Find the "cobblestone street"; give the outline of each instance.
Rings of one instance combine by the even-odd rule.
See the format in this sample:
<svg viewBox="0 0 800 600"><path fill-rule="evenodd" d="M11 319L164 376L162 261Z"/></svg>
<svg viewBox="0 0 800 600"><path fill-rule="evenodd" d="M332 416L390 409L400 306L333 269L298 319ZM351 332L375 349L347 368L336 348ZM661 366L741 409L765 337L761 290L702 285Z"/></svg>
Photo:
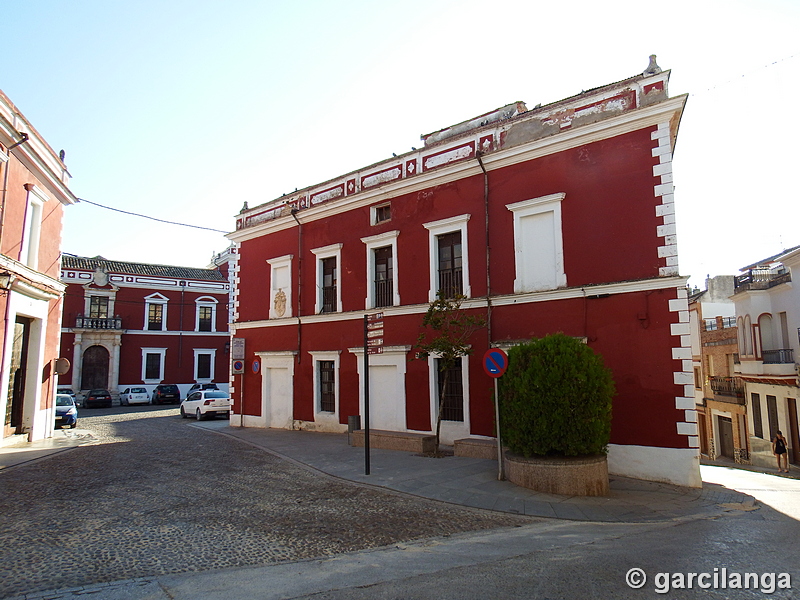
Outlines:
<svg viewBox="0 0 800 600"><path fill-rule="evenodd" d="M90 430L99 443L76 448L42 460L0 471L0 486L4 503L0 525L0 599L30 592L140 577L270 563L326 556L434 536L531 523L531 518L467 509L350 484L313 472L234 439L191 426L191 422L180 419L177 408L141 407L81 411L80 428Z"/></svg>

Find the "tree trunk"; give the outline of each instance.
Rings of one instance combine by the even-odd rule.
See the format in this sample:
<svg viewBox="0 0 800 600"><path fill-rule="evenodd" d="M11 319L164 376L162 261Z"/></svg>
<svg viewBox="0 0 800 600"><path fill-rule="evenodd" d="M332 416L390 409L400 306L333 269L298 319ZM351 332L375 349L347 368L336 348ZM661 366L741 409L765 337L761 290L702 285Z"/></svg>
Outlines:
<svg viewBox="0 0 800 600"><path fill-rule="evenodd" d="M436 430L435 439L435 453L438 457L439 453L440 435L442 417L442 411L446 387L449 375L449 369L442 371L443 375L442 381L439 392Z"/></svg>

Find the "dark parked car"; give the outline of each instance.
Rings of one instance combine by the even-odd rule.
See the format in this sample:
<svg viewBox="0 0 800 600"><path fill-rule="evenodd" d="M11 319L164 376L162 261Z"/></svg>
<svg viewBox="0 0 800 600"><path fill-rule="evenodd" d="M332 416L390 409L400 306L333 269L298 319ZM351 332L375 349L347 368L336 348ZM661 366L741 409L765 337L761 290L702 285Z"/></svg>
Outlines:
<svg viewBox="0 0 800 600"><path fill-rule="evenodd" d="M83 400L83 408L100 407L112 407L112 397L109 391L104 389L94 389L89 391Z"/></svg>
<svg viewBox="0 0 800 600"><path fill-rule="evenodd" d="M152 397L152 404L176 403L174 404L180 403L181 399L180 395L180 391L177 385L171 384L160 384L154 389Z"/></svg>

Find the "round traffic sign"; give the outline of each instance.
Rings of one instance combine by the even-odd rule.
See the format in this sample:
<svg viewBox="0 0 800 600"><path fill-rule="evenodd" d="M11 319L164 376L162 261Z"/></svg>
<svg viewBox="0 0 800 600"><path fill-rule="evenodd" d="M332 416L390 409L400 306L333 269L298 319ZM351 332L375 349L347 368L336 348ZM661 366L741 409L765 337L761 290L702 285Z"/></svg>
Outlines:
<svg viewBox="0 0 800 600"><path fill-rule="evenodd" d="M252 370L254 374L258 374L260 367L260 363L257 359L252 362Z"/></svg>
<svg viewBox="0 0 800 600"><path fill-rule="evenodd" d="M501 348L491 348L484 353L483 362L483 366L486 373L491 377L498 378L504 374L508 365L508 356Z"/></svg>
<svg viewBox="0 0 800 600"><path fill-rule="evenodd" d="M239 372L240 372L244 370L244 361L238 359L233 361L233 370Z"/></svg>

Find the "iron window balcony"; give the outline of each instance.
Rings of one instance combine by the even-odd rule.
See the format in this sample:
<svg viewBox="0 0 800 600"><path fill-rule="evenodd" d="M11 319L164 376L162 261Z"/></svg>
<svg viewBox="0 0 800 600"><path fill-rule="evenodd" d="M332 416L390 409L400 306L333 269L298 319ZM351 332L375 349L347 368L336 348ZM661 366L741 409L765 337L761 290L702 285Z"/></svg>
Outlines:
<svg viewBox="0 0 800 600"><path fill-rule="evenodd" d="M82 329L116 330L122 329L122 319L118 316L112 318L86 317L81 314L76 315L75 328Z"/></svg>
<svg viewBox="0 0 800 600"><path fill-rule="evenodd" d="M779 349L775 350L762 350L762 358L764 364L790 364L794 362L793 353L793 349Z"/></svg>

